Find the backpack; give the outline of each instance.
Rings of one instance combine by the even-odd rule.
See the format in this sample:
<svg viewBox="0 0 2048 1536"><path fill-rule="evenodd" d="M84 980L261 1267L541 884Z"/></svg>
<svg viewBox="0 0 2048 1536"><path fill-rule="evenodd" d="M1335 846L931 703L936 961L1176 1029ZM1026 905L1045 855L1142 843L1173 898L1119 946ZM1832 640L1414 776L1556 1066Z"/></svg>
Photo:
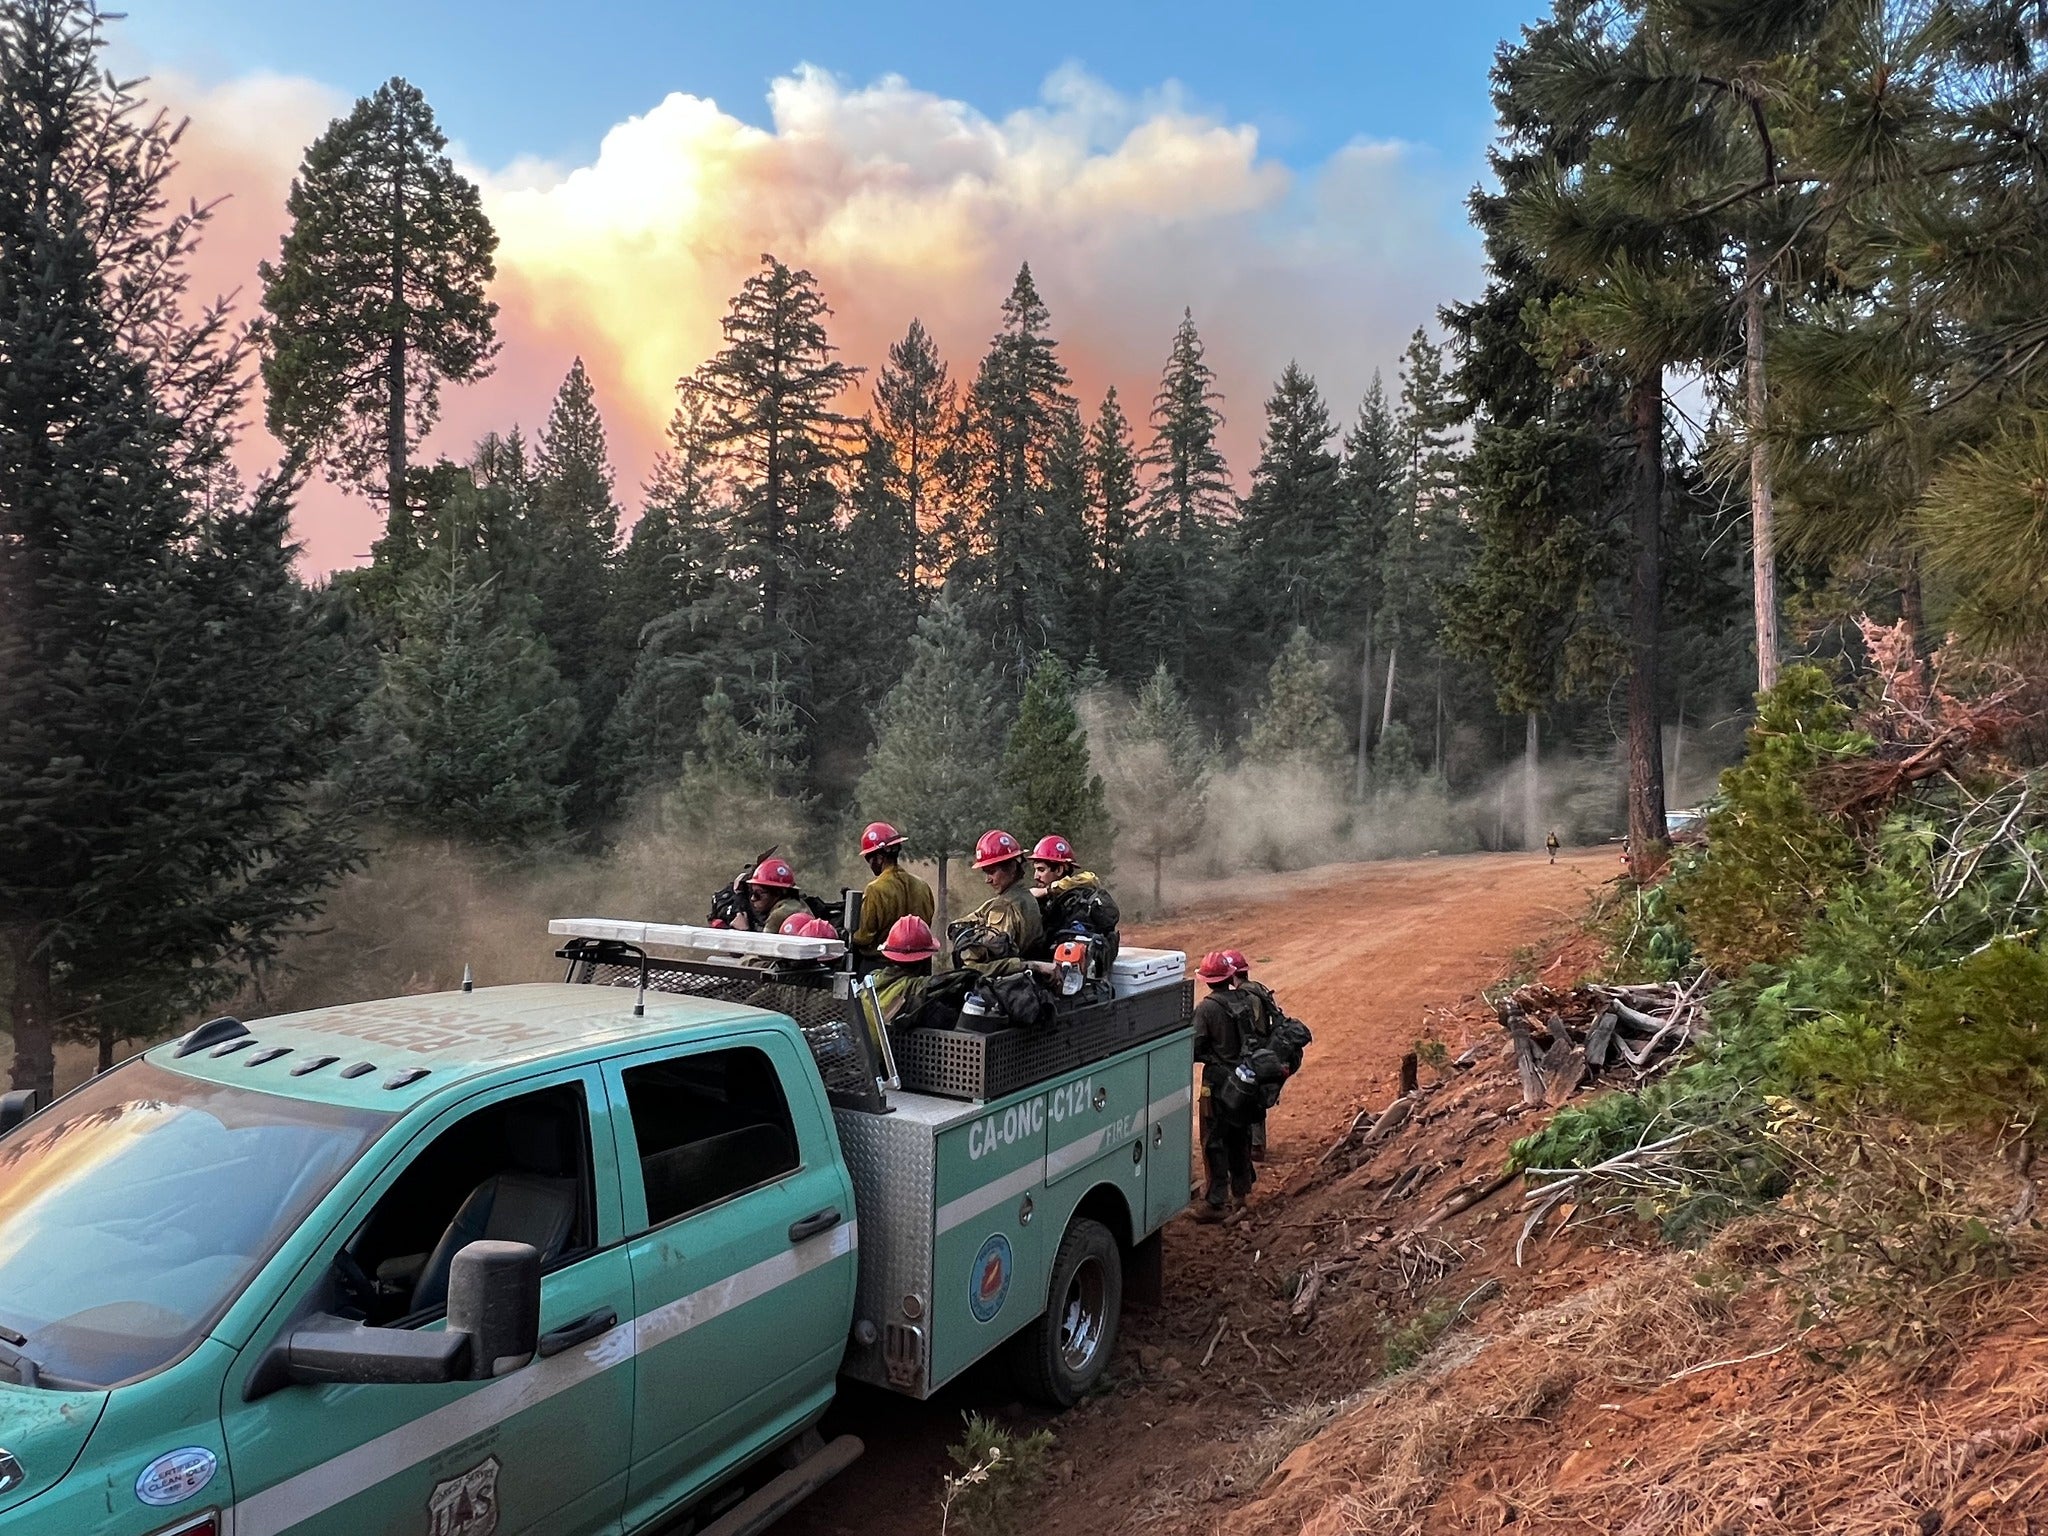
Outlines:
<svg viewBox="0 0 2048 1536"><path fill-rule="evenodd" d="M1042 904L1042 913L1049 951L1064 934L1084 934L1096 939L1096 966L1100 975L1107 976L1120 946L1120 908L1107 891L1097 884L1080 884L1049 895Z"/></svg>
<svg viewBox="0 0 2048 1536"><path fill-rule="evenodd" d="M956 920L947 927L947 941L956 968L970 964L981 965L1017 957L1015 944L1008 934L992 927L976 918L970 917Z"/></svg>

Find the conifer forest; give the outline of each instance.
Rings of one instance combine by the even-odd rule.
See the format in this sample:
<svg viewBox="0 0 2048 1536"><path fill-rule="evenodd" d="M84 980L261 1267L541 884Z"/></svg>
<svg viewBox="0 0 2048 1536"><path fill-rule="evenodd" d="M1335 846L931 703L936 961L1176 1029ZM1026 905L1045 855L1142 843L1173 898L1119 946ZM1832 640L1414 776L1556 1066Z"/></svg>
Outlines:
<svg viewBox="0 0 2048 1536"><path fill-rule="evenodd" d="M219 209L173 193L181 124L109 58L123 21L79 0L0 0L0 998L17 1086L50 1088L60 1047L107 1061L225 1005L280 1010L530 969L548 916L585 909L696 923L713 889L774 846L817 893L855 881L859 826L888 819L958 916L982 830L1066 834L1135 916L1169 907L1186 884L1349 859L1610 842L1645 880L1663 869L1674 815L1709 802L1767 698L1900 676L1937 657L1952 688L2022 701L2042 686L2048 541L2048 30L2018 0L1559 1L1495 53L1491 168L1468 200L1486 266L1474 292L1427 313L1358 399L1318 384L1352 344L1340 328L1269 380L1219 376L1195 305L1157 337L1150 394L1077 390L1060 299L1016 248L978 350L946 355L908 304L885 351L843 346L834 291L791 253L769 250L725 302L721 343L675 384L664 452L641 484L615 469L603 396L578 358L545 413L452 448L433 434L448 400L501 365L495 229L432 101L401 77L356 100L304 149L272 254L239 294L200 291L190 266ZM329 482L377 529L367 564L327 573L299 561L294 509ZM282 451L259 475L235 452L260 422ZM1256 458L1225 458L1223 422L1258 422Z"/></svg>

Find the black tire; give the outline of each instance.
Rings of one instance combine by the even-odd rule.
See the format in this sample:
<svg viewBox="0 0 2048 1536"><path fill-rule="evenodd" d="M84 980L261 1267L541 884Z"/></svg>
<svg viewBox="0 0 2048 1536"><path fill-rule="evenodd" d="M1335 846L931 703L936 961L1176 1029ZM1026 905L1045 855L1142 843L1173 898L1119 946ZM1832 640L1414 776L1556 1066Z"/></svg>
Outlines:
<svg viewBox="0 0 2048 1536"><path fill-rule="evenodd" d="M1012 1345L1012 1365L1019 1390L1030 1398L1055 1407L1070 1407L1086 1396L1101 1378L1113 1353L1120 1324L1123 1278L1121 1252L1111 1232L1097 1221L1077 1218L1065 1232L1054 1259L1046 1311L1019 1335Z"/></svg>

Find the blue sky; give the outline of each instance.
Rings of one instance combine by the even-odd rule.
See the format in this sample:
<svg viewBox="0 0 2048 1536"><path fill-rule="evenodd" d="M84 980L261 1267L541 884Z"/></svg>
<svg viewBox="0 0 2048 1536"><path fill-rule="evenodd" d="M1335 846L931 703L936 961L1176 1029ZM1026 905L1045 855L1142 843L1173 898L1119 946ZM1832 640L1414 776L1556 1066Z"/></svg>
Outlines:
<svg viewBox="0 0 2048 1536"><path fill-rule="evenodd" d="M1485 75L1496 43L1544 8L1526 1L1459 0L1446 4L1079 3L1063 0L1022 8L878 0L862 4L547 4L515 0L492 4L389 0L133 0L121 36L135 53L209 81L261 70L312 77L352 96L399 72L425 89L447 127L480 160L501 165L520 155L582 162L610 125L676 89L714 98L728 113L761 124L769 80L807 61L859 84L889 73L998 117L1034 102L1047 75L1070 61L1128 95L1178 80L1195 105L1258 128L1264 152L1295 167L1318 163L1356 135L1426 145L1442 173L1472 180L1492 126Z"/></svg>

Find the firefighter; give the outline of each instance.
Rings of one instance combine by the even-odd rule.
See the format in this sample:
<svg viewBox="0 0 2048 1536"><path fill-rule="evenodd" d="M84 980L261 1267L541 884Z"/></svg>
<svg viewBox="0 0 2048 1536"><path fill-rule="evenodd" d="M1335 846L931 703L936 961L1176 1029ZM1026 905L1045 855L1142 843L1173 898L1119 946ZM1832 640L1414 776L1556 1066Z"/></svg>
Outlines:
<svg viewBox="0 0 2048 1536"><path fill-rule="evenodd" d="M1120 909L1095 872L1077 869L1077 859L1070 841L1060 834L1050 834L1040 839L1030 855L1034 879L1033 894L1039 902L1047 943L1056 942L1061 933L1080 929L1099 938L1101 973L1105 975L1119 948Z"/></svg>
<svg viewBox="0 0 2048 1536"><path fill-rule="evenodd" d="M963 921L969 936L959 952L963 963L980 968L1004 959L1023 959L1036 954L1042 946L1044 929L1040 909L1026 881L1024 849L1009 832L993 828L978 838L973 866L982 871L993 895Z"/></svg>
<svg viewBox="0 0 2048 1536"><path fill-rule="evenodd" d="M896 920L883 938L878 951L883 963L871 974L886 1024L916 1009L922 1001L931 976L933 960L940 948L926 919L911 913Z"/></svg>
<svg viewBox="0 0 2048 1536"><path fill-rule="evenodd" d="M863 970L881 962L883 941L902 917L913 914L929 926L936 912L934 894L927 883L902 868L900 860L904 836L888 822L874 822L860 836L860 853L874 877L863 892L859 924L850 941Z"/></svg>
<svg viewBox="0 0 2048 1536"><path fill-rule="evenodd" d="M750 874L743 876L735 883L743 887L744 906L730 925L736 930L778 934L791 916L811 914L799 891L792 867L778 856L763 859Z"/></svg>
<svg viewBox="0 0 2048 1536"><path fill-rule="evenodd" d="M1234 971L1231 994L1239 1008L1244 1051L1262 1048L1267 1042L1274 1027L1284 1015L1273 993L1262 984L1251 979L1247 957L1240 951L1233 949L1222 952ZM1250 1152L1254 1162L1265 1161L1267 1132L1265 1116L1262 1112L1250 1127Z"/></svg>
<svg viewBox="0 0 2048 1536"><path fill-rule="evenodd" d="M1218 1112L1214 1095L1237 1065L1245 1050L1241 1026L1242 1008L1232 999L1233 967L1222 951L1204 955L1196 973L1209 990L1194 1010L1194 1058L1202 1067L1203 1149L1207 1172L1205 1199L1196 1214L1198 1221L1213 1222L1223 1219L1228 1198L1233 1196L1241 1203L1248 1200L1256 1176L1250 1156L1249 1126L1234 1124Z"/></svg>
<svg viewBox="0 0 2048 1536"><path fill-rule="evenodd" d="M1556 831L1552 829L1548 834L1545 845L1549 855L1549 863L1555 865L1560 845L1560 840Z"/></svg>

